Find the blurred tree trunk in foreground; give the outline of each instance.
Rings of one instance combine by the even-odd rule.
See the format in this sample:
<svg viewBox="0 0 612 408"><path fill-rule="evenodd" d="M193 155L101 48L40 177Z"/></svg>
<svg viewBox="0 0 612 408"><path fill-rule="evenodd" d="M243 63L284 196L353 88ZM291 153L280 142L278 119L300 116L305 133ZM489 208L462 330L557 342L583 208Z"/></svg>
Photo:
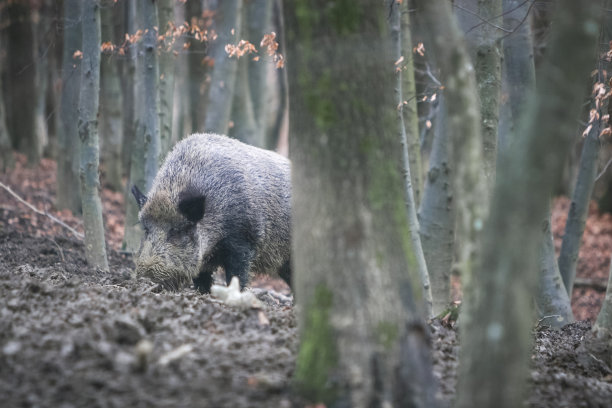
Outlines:
<svg viewBox="0 0 612 408"><path fill-rule="evenodd" d="M78 110L81 75L81 59L75 52L81 52L82 36L81 29L82 25L81 0L64 0L64 17L63 26L64 38L62 62L62 80L61 103L59 110L59 119L60 123L57 147L57 197L56 206L61 209L66 207L76 214L81 212L81 201L78 172L79 160Z"/></svg>
<svg viewBox="0 0 612 408"><path fill-rule="evenodd" d="M520 128L525 137L514 141L507 154L500 156L496 183L491 211L483 238L483 262L472 282L477 287L469 291L464 303L472 314L462 328L462 345L457 407L494 406L500 408L520 406L523 402L531 344L532 311L531 306L537 280L537 253L541 240L541 221L545 216L554 179L561 174L562 162L569 148L584 91L584 84L596 56L596 41L599 29L597 18L601 13L598 2L576 2L572 0L563 0L558 3L556 18L551 40L537 85L536 95L527 109L528 115Z"/></svg>
<svg viewBox="0 0 612 408"><path fill-rule="evenodd" d="M100 76L100 7L97 1L88 1L83 4L82 13L82 43L83 53L79 113L79 137L81 141L80 154L80 172L81 192L85 238L85 250L87 261L91 266L104 270L108 270L101 201L99 195L100 184L98 171L99 167L98 118Z"/></svg>
<svg viewBox="0 0 612 408"><path fill-rule="evenodd" d="M323 402L328 406L375 407L397 406L434 407L434 383L429 358L427 329L416 306L422 301L419 278L414 258L405 208L401 167L401 146L397 136L396 101L394 95L394 61L388 25L389 2L319 2L298 1L286 3L288 70L291 93L291 133L301 135L292 140L290 150L293 163L293 243L295 267L294 285L299 305L300 343L294 379L298 391L314 402Z"/></svg>

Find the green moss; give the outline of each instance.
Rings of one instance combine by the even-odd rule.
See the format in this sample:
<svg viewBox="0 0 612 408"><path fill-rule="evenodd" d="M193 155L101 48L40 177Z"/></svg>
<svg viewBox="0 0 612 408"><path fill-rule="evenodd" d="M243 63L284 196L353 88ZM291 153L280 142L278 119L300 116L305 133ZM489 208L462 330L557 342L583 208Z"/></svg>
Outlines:
<svg viewBox="0 0 612 408"><path fill-rule="evenodd" d="M327 403L335 399L336 391L329 381L332 371L336 368L338 359L335 341L329 320L333 297L333 292L323 284L319 284L315 289L313 298L305 310L306 318L296 363L296 369L294 379L298 392L313 402L322 402Z"/></svg>
<svg viewBox="0 0 612 408"><path fill-rule="evenodd" d="M377 328L378 342L388 351L392 348L393 344L397 341L398 337L399 331L397 324L385 321L383 321L378 324Z"/></svg>

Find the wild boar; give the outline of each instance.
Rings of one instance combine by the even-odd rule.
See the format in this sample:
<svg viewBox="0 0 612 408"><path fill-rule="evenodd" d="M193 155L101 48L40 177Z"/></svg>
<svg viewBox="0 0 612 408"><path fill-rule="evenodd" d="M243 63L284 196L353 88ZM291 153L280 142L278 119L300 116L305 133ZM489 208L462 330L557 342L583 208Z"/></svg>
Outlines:
<svg viewBox="0 0 612 408"><path fill-rule="evenodd" d="M225 136L210 134L195 134L178 143L168 155L155 178L152 187L146 196L135 186L131 189L139 205L139 220L144 230L144 236L136 258L136 274L148 277L169 289L177 290L193 282L196 288L204 293L209 293L213 278L213 272L219 267L223 268L227 282L234 276L238 277L242 289L247 285L252 274L262 273L283 278L289 284L291 277L290 254L291 197L290 162L279 154L247 145Z"/></svg>

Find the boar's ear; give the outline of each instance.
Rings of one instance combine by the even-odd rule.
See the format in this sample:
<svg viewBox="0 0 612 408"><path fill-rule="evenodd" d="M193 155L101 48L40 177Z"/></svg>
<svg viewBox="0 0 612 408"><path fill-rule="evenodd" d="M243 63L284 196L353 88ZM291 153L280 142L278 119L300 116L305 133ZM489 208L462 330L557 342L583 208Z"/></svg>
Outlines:
<svg viewBox="0 0 612 408"><path fill-rule="evenodd" d="M184 216L190 221L194 223L199 221L203 218L204 212L204 208L205 200L204 196L198 195L186 195L182 197L181 196L178 206L180 213Z"/></svg>
<svg viewBox="0 0 612 408"><path fill-rule="evenodd" d="M133 185L131 191L135 198L139 207L139 209L142 209L143 205L147 202L147 197L140 191L136 185Z"/></svg>

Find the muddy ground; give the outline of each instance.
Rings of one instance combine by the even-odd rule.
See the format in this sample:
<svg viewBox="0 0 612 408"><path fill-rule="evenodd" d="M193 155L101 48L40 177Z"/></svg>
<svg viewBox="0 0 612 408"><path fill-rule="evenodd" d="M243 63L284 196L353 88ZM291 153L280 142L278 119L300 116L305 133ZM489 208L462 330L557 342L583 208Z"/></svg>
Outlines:
<svg viewBox="0 0 612 408"><path fill-rule="evenodd" d="M104 273L93 270L86 265L81 241L43 215L35 214L0 187L0 407L301 407L306 405L292 394L290 385L297 344L296 321L290 299L275 294L290 295L282 284L261 279L255 282L257 296L264 302L264 309L240 311L191 289L178 293L167 292L145 280L138 280L132 275L132 258L118 252L123 229L122 194L104 190L103 196L112 271ZM535 343L530 377L533 390L525 405L532 407L612 407L612 373L609 368L590 359L580 348L601 304L612 245L612 219L607 215L600 215L593 207L587 226L578 272L580 283L573 294L574 315L585 320L555 332L541 327L534 329ZM80 221L69 213L54 211L54 163L46 160L36 169L25 168L22 158L16 169L0 176L0 181L8 185L29 202L80 230ZM458 341L457 330L434 321L431 325L434 363L442 400L452 401L455 387ZM556 200L553 220L556 239L562 234L567 200Z"/></svg>

